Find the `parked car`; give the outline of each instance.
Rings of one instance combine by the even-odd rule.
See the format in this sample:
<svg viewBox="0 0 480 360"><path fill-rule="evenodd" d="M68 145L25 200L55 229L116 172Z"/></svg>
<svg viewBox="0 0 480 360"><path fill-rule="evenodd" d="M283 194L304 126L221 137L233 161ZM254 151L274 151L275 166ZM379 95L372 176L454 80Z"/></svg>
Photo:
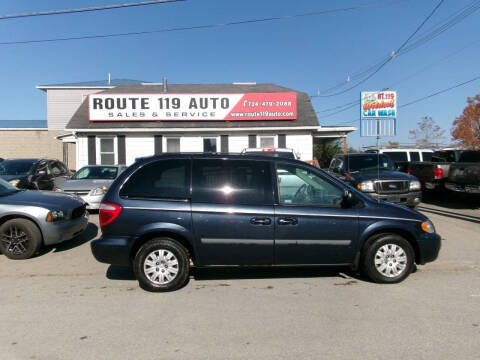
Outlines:
<svg viewBox="0 0 480 360"><path fill-rule="evenodd" d="M462 193L473 194L480 196L480 151L469 150L462 153L457 163L453 163L450 167L450 172L445 184L445 187L449 190Z"/></svg>
<svg viewBox="0 0 480 360"><path fill-rule="evenodd" d="M463 150L453 150L439 150L432 153L431 161L423 162L413 162L408 165L407 172L417 177L420 181L424 190L431 190L444 191L444 183L448 176L451 164L458 161Z"/></svg>
<svg viewBox="0 0 480 360"><path fill-rule="evenodd" d="M365 152L373 153L377 153L384 154L390 157L398 171L407 172L408 167L411 162L420 162L431 161L433 150L429 149L409 148L393 148L389 149L369 150Z"/></svg>
<svg viewBox="0 0 480 360"><path fill-rule="evenodd" d="M427 217L408 208L384 202L378 202L326 172L303 162L289 159L243 155L213 154L165 154L140 160L131 166L116 179L107 192L100 207L99 217L102 234L100 238L91 242L92 253L98 261L110 264L132 266L141 287L151 291L167 291L177 289L186 283L191 260L196 267L223 266L259 266L342 265L364 270L372 280L391 284L405 279L412 270L414 262L421 264L435 260L440 248L440 237Z"/></svg>
<svg viewBox="0 0 480 360"><path fill-rule="evenodd" d="M422 196L420 183L416 177L396 170L395 166L389 157L384 154L366 153L336 154L330 164L329 171L334 175L347 182L357 189L369 195L376 200L383 200L412 207L417 206L421 201Z"/></svg>
<svg viewBox="0 0 480 360"><path fill-rule="evenodd" d="M14 186L22 189L45 190L52 190L63 182L70 178L71 174L67 167L61 162L57 160L41 159L7 159L0 163L0 178L4 179Z"/></svg>
<svg viewBox="0 0 480 360"><path fill-rule="evenodd" d="M91 165L80 168L69 180L64 182L54 189L56 192L63 192L81 197L87 203L87 209L94 210L99 209L101 201L104 195L113 181L127 168L125 165Z"/></svg>
<svg viewBox="0 0 480 360"><path fill-rule="evenodd" d="M0 179L0 251L10 259L25 259L29 258L39 251L42 245L53 245L74 238L85 230L88 224L88 213L85 208L84 202L67 195L50 192L21 190Z"/></svg>
<svg viewBox="0 0 480 360"><path fill-rule="evenodd" d="M300 158L295 152L293 149L281 148L246 148L242 150L241 154L252 155L258 155L274 157L278 157L294 159L300 159Z"/></svg>

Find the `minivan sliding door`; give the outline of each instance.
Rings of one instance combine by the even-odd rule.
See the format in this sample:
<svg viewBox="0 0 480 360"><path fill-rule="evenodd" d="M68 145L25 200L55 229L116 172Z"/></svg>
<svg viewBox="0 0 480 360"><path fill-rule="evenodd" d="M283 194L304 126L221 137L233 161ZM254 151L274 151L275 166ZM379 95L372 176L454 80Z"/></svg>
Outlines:
<svg viewBox="0 0 480 360"><path fill-rule="evenodd" d="M269 163L264 161L256 161L213 159L193 159L192 206L192 218L197 247L197 261L201 265L267 265L273 263L273 233L274 229L273 220L273 199L270 168Z"/></svg>

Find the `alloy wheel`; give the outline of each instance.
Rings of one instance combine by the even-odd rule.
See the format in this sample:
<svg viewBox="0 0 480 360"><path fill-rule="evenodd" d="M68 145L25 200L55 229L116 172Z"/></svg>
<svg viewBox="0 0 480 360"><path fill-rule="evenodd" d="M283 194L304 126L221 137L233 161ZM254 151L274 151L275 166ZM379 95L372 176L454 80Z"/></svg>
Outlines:
<svg viewBox="0 0 480 360"><path fill-rule="evenodd" d="M6 250L14 255L20 255L25 253L28 249L29 238L25 232L21 229L16 226L12 226L7 229L1 235L1 240L4 245Z"/></svg>

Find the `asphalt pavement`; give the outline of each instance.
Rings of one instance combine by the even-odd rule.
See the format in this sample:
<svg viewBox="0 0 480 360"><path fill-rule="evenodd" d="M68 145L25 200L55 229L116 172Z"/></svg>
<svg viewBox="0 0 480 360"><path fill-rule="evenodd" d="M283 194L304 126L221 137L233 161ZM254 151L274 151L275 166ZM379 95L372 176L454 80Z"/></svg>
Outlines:
<svg viewBox="0 0 480 360"><path fill-rule="evenodd" d="M0 359L188 359L386 359L478 359L480 352L480 209L468 204L437 203L431 201L420 205L419 209L432 219L443 240L440 256L436 262L421 266L402 283L394 285L374 284L343 269L305 269L193 270L189 283L179 291L168 293L150 293L140 289L130 269L110 266L96 262L90 252L89 241L98 236L98 215L93 215L88 229L80 238L46 250L40 256L24 261L10 261L0 254Z"/></svg>

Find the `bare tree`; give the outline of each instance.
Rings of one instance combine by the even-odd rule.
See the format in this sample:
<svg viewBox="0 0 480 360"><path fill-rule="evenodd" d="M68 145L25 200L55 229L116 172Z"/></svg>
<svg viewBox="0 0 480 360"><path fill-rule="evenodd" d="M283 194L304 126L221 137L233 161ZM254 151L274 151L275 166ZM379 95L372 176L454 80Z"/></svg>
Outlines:
<svg viewBox="0 0 480 360"><path fill-rule="evenodd" d="M445 130L441 129L430 116L423 116L420 121L417 121L418 129L409 131L409 138L414 140L417 146L424 147L434 147L441 143L444 137Z"/></svg>

